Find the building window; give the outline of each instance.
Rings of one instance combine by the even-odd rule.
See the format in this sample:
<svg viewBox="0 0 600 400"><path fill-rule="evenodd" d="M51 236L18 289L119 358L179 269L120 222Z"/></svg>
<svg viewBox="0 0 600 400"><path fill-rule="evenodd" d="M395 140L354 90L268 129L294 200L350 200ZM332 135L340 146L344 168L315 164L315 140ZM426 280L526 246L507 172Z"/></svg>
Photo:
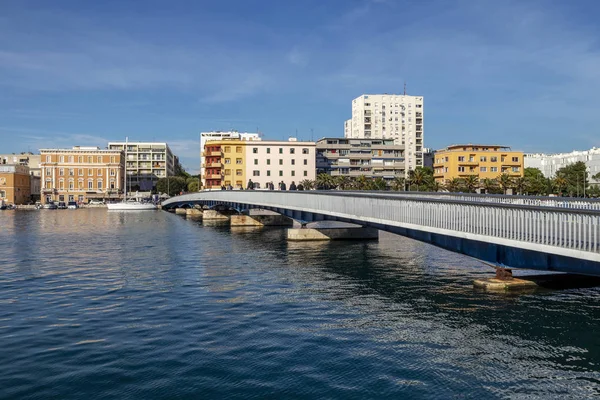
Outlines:
<svg viewBox="0 0 600 400"><path fill-rule="evenodd" d="M231 171L230 169L226 169L224 173L225 176L227 176L231 175Z"/></svg>
<svg viewBox="0 0 600 400"><path fill-rule="evenodd" d="M458 172L463 172L465 171L465 167L463 166L459 166L458 168Z"/></svg>
<svg viewBox="0 0 600 400"><path fill-rule="evenodd" d="M59 171L59 176L64 176L64 168L60 168Z"/></svg>
<svg viewBox="0 0 600 400"><path fill-rule="evenodd" d="M295 171L291 171L291 175L292 177L295 176Z"/></svg>
<svg viewBox="0 0 600 400"><path fill-rule="evenodd" d="M110 161L111 163L115 163L115 156L111 156Z"/></svg>
<svg viewBox="0 0 600 400"><path fill-rule="evenodd" d="M236 171L236 175L239 176L241 176L243 173L241 169L237 169Z"/></svg>
<svg viewBox="0 0 600 400"><path fill-rule="evenodd" d="M283 148L279 148L279 154L283 154Z"/></svg>
<svg viewBox="0 0 600 400"><path fill-rule="evenodd" d="M295 148L290 148L290 154L295 154Z"/></svg>
<svg viewBox="0 0 600 400"><path fill-rule="evenodd" d="M74 169L70 168L72 169L69 169L69 176L74 176Z"/></svg>
<svg viewBox="0 0 600 400"><path fill-rule="evenodd" d="M70 162L68 163L72 163L74 162L74 158L73 156L69 156L68 161Z"/></svg>
<svg viewBox="0 0 600 400"><path fill-rule="evenodd" d="M292 159L291 161L291 165L295 165L295 159Z"/></svg>
<svg viewBox="0 0 600 400"><path fill-rule="evenodd" d="M230 146L225 146L224 150L225 148L224 152L227 153L231 152L231 150Z"/></svg>
<svg viewBox="0 0 600 400"><path fill-rule="evenodd" d="M254 170L253 172L253 176L260 176L260 171L258 170Z"/></svg>
<svg viewBox="0 0 600 400"><path fill-rule="evenodd" d="M512 167L512 172L518 172L520 171L520 167Z"/></svg>
<svg viewBox="0 0 600 400"><path fill-rule="evenodd" d="M303 148L302 150L302 154L309 154L309 149L307 148Z"/></svg>
<svg viewBox="0 0 600 400"><path fill-rule="evenodd" d="M60 190L64 190L64 180L60 180L59 183L59 188Z"/></svg>
<svg viewBox="0 0 600 400"><path fill-rule="evenodd" d="M279 159L279 165L283 165L283 159Z"/></svg>
<svg viewBox="0 0 600 400"><path fill-rule="evenodd" d="M69 181L69 189L72 190L74 189L74 183L73 181Z"/></svg>
<svg viewBox="0 0 600 400"><path fill-rule="evenodd" d="M270 159L267 159L266 161L267 165L270 165Z"/></svg>
<svg viewBox="0 0 600 400"><path fill-rule="evenodd" d="M92 190L93 188L93 182L94 181L90 180L88 182L88 189Z"/></svg>
<svg viewBox="0 0 600 400"><path fill-rule="evenodd" d="M110 175L113 176L117 175L116 174L114 169L111 169L110 171Z"/></svg>
<svg viewBox="0 0 600 400"><path fill-rule="evenodd" d="M81 176L83 176L83 169L79 169L78 171L78 175Z"/></svg>
<svg viewBox="0 0 600 400"><path fill-rule="evenodd" d="M51 176L52 174L52 173L51 169L47 168L49 169L46 169L46 176Z"/></svg>
<svg viewBox="0 0 600 400"><path fill-rule="evenodd" d="M493 162L497 162L497 158L498 157L494 156L490 158L490 161Z"/></svg>
<svg viewBox="0 0 600 400"><path fill-rule="evenodd" d="M459 156L458 159L459 162L464 162L465 157L463 156Z"/></svg>
<svg viewBox="0 0 600 400"><path fill-rule="evenodd" d="M280 177L283 176L283 171L281 170L279 170L279 175Z"/></svg>
<svg viewBox="0 0 600 400"><path fill-rule="evenodd" d="M519 162L519 158L517 157L512 157L512 161L515 162Z"/></svg>
<svg viewBox="0 0 600 400"><path fill-rule="evenodd" d="M253 148L253 153L256 154L258 153L258 148Z"/></svg>
<svg viewBox="0 0 600 400"><path fill-rule="evenodd" d="M51 162L51 156L46 156L46 162Z"/></svg>
<svg viewBox="0 0 600 400"><path fill-rule="evenodd" d="M89 168L91 169L88 169L88 176L93 176L93 169Z"/></svg>
<svg viewBox="0 0 600 400"><path fill-rule="evenodd" d="M92 156L88 156L88 163L93 163L93 157Z"/></svg>
<svg viewBox="0 0 600 400"><path fill-rule="evenodd" d="M267 148L266 151L267 154L270 154L270 148Z"/></svg>
<svg viewBox="0 0 600 400"><path fill-rule="evenodd" d="M305 170L303 173L303 176L306 177L308 176L308 171Z"/></svg>
<svg viewBox="0 0 600 400"><path fill-rule="evenodd" d="M242 147L240 146L236 146L236 153L242 153Z"/></svg>
<svg viewBox="0 0 600 400"><path fill-rule="evenodd" d="M254 165L258 165L258 159L254 159Z"/></svg>
<svg viewBox="0 0 600 400"><path fill-rule="evenodd" d="M480 162L485 162L487 161L487 157L485 156L481 156L480 158Z"/></svg>
<svg viewBox="0 0 600 400"><path fill-rule="evenodd" d="M498 167L490 167L490 172L498 172Z"/></svg>
<svg viewBox="0 0 600 400"><path fill-rule="evenodd" d="M304 165L308 165L308 160L306 159L303 160Z"/></svg>
<svg viewBox="0 0 600 400"><path fill-rule="evenodd" d="M97 174L98 176L102 176L102 170L100 169L97 170L98 173Z"/></svg>
<svg viewBox="0 0 600 400"><path fill-rule="evenodd" d="M480 172L487 172L487 167L480 167Z"/></svg>
<svg viewBox="0 0 600 400"><path fill-rule="evenodd" d="M78 156L78 163L82 163L83 161L83 157L82 156Z"/></svg>
<svg viewBox="0 0 600 400"><path fill-rule="evenodd" d="M236 158L236 164L242 164L242 159L240 158Z"/></svg>
<svg viewBox="0 0 600 400"><path fill-rule="evenodd" d="M98 190L102 190L103 186L103 183L100 179L98 182L97 180L97 188Z"/></svg>
<svg viewBox="0 0 600 400"><path fill-rule="evenodd" d="M270 170L267 170L266 172L266 176L270 176L271 174L270 175Z"/></svg>

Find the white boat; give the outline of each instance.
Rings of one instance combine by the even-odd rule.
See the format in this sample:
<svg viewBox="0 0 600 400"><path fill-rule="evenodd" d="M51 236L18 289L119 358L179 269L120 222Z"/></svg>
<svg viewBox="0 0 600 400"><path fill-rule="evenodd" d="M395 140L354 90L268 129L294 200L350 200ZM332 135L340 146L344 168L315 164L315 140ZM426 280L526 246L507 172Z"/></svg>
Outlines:
<svg viewBox="0 0 600 400"><path fill-rule="evenodd" d="M110 203L106 204L108 210L121 211L144 211L157 210L157 206L155 204L147 202L141 202L137 200L132 200L126 201L127 197L127 182L126 180L124 190L124 201L116 203ZM126 137L125 154L125 159L127 159L127 145L128 141Z"/></svg>
<svg viewBox="0 0 600 400"><path fill-rule="evenodd" d="M125 211L139 211L156 210L157 206L151 203L146 203L135 201L127 201L129 202L109 203L107 205L108 210Z"/></svg>

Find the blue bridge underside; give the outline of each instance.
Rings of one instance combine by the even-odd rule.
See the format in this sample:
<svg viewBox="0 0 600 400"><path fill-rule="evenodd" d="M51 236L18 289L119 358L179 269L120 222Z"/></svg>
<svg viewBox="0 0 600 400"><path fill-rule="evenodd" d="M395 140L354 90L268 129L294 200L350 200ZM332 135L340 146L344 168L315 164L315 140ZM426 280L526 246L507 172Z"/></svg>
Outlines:
<svg viewBox="0 0 600 400"><path fill-rule="evenodd" d="M600 264L593 261L583 260L570 257L546 253L498 244L490 243L413 229L409 229L388 225L363 221L358 219L344 218L328 215L274 207L270 207L233 202L213 201L196 201L195 204L207 205L212 208L218 205L224 205L238 210L257 209L270 210L289 217L300 222L337 221L351 223L371 227L403 236L430 244L454 252L466 255L496 265L508 268L514 268L562 272L595 276L600 276ZM177 208L184 204L190 207L190 201L183 203L171 203L168 208Z"/></svg>

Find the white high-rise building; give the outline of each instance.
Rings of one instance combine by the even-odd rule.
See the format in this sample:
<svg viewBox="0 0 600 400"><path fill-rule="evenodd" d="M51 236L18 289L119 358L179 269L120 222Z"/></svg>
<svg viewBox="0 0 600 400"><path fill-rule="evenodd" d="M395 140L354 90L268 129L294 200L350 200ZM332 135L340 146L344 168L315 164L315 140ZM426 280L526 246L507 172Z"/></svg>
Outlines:
<svg viewBox="0 0 600 400"><path fill-rule="evenodd" d="M385 139L393 139L395 144L405 146L405 157L406 173L419 166L423 166L423 96L417 96L386 94L362 95L352 101L352 118L344 123L344 134L346 138Z"/></svg>
<svg viewBox="0 0 600 400"><path fill-rule="evenodd" d="M243 140L254 141L261 141L260 133L250 133L234 131L213 131L209 132L200 132L200 150L201 170L200 175L204 177L204 156L203 154L205 145L207 141L211 141L227 139Z"/></svg>

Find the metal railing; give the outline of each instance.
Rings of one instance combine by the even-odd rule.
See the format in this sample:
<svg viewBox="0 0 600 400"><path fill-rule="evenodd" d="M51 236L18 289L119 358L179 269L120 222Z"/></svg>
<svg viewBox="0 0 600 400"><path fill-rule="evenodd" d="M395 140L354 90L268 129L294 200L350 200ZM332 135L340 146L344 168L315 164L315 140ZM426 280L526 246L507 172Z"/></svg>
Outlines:
<svg viewBox="0 0 600 400"><path fill-rule="evenodd" d="M496 197L466 196L408 195L363 193L332 191L321 192L315 191L284 192L280 191L213 191L180 196L165 202L165 206L177 202L210 200L296 210L336 216L360 221L389 224L428 231L442 230L456 232L457 236L465 233L487 237L491 243L498 238L600 254L600 212L595 209L569 207L559 203L540 205L535 202L517 198L511 199L522 203L510 202L508 196Z"/></svg>

